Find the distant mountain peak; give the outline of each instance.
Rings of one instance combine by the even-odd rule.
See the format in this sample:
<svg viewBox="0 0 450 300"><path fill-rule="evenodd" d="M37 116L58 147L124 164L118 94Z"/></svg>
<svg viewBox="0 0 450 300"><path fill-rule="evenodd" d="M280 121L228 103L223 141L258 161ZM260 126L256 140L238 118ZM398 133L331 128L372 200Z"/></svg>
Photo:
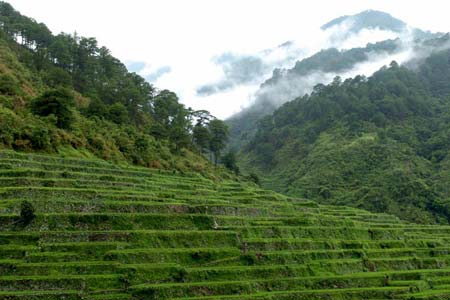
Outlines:
<svg viewBox="0 0 450 300"><path fill-rule="evenodd" d="M354 15L347 15L339 17L325 24L321 28L322 30L326 30L335 26L345 24L343 23L349 22L350 25L349 32L358 32L363 29L373 29L378 28L384 30L388 30L396 32L401 32L406 28L407 24L385 12L374 10L366 10Z"/></svg>

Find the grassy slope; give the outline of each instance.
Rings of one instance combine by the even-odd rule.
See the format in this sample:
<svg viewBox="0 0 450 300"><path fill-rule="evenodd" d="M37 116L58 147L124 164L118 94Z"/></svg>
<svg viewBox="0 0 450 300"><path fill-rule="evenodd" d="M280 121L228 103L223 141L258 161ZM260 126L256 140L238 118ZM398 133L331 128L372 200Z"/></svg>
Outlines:
<svg viewBox="0 0 450 300"><path fill-rule="evenodd" d="M343 137L333 130L322 133L312 147L308 156L300 156L294 143L285 145L277 154L277 167L263 175L263 187L285 193L289 195L309 198L318 200L323 204L349 205L377 212L388 212L419 223L447 222L444 216L437 215L409 199L408 194L413 193L418 196L431 191L424 178L430 178L435 171L431 162L423 158L415 156L413 150L401 143L389 142L380 142L380 138L376 132L366 133L359 137ZM251 164L243 164L252 169ZM407 196L402 196L403 191Z"/></svg>
<svg viewBox="0 0 450 300"><path fill-rule="evenodd" d="M450 295L447 284L450 277L449 226L424 226L402 222L398 218L385 214L375 214L353 208L321 205L308 201L286 197L248 184L225 180L212 181L196 173L182 173L115 164L96 160L0 151L0 296L4 299L295 299L407 299L416 295L422 299L444 298ZM26 199L36 208L36 218L26 226L19 221L20 203Z"/></svg>

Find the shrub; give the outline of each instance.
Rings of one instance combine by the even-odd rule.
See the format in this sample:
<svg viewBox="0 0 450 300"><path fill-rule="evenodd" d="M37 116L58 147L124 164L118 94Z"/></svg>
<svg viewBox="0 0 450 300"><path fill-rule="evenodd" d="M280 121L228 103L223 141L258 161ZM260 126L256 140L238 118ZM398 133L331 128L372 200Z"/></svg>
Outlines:
<svg viewBox="0 0 450 300"><path fill-rule="evenodd" d="M187 277L188 275L188 271L187 273L186 269L182 268L182 269L177 270L172 276L175 282L186 282Z"/></svg>
<svg viewBox="0 0 450 300"><path fill-rule="evenodd" d="M72 93L68 90L64 88L58 88L60 89L51 90L46 92L34 100L31 107L33 113L37 115L45 117L50 115L54 115L57 119L56 123L57 127L64 129L71 129L73 125L75 118L73 109L75 105L74 97Z"/></svg>
<svg viewBox="0 0 450 300"><path fill-rule="evenodd" d="M70 74L64 70L60 68L56 67L51 67L47 72L43 72L42 76L45 83L48 85L52 87L60 87L58 86L71 87L72 85L72 78Z"/></svg>
<svg viewBox="0 0 450 300"><path fill-rule="evenodd" d="M26 201L22 201L20 207L20 222L25 225L27 225L32 222L35 218L35 210L33 206L30 202Z"/></svg>
<svg viewBox="0 0 450 300"><path fill-rule="evenodd" d="M125 106L118 102L116 103L115 103L109 107L109 119L115 123L118 124L124 124L128 122L129 120L128 112Z"/></svg>
<svg viewBox="0 0 450 300"><path fill-rule="evenodd" d="M228 153L224 155L221 159L222 162L226 168L232 171L237 175L240 171L238 166L237 164L237 160L235 152L231 151L228 152Z"/></svg>
<svg viewBox="0 0 450 300"><path fill-rule="evenodd" d="M31 131L28 137L30 141L33 148L33 149L42 150L46 150L50 148L51 146L50 132L47 128L38 126L34 126L29 130Z"/></svg>
<svg viewBox="0 0 450 300"><path fill-rule="evenodd" d="M7 74L4 74L0 75L0 94L9 95L16 95L20 93L20 86L18 82L11 76Z"/></svg>
<svg viewBox="0 0 450 300"><path fill-rule="evenodd" d="M92 117L105 118L108 114L108 108L102 101L95 97L91 99L91 100L88 107L84 110L83 110L86 115L90 117Z"/></svg>
<svg viewBox="0 0 450 300"><path fill-rule="evenodd" d="M15 137L18 133L22 127L21 120L17 115L10 110L0 107L0 144L3 144L5 146L10 147L14 142Z"/></svg>
<svg viewBox="0 0 450 300"><path fill-rule="evenodd" d="M260 180L258 175L252 172L253 173L250 173L247 177L248 179L258 185L260 185Z"/></svg>
<svg viewBox="0 0 450 300"><path fill-rule="evenodd" d="M12 97L1 95L0 96L0 106L2 106L9 109L13 109L13 102L11 98Z"/></svg>

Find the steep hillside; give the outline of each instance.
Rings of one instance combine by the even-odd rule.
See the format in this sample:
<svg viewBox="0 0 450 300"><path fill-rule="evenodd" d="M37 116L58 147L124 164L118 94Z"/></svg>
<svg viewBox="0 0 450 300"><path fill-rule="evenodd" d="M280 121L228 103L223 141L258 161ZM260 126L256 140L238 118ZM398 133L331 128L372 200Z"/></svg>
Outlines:
<svg viewBox="0 0 450 300"><path fill-rule="evenodd" d="M180 173L127 166L119 166L99 160L75 159L1 151L0 159L0 299L10 299L224 299L447 299L450 294L447 283L450 277L449 226L420 226L399 221L396 217L384 214L375 214L353 208L318 205L313 202L286 197L243 183L231 181L213 181L192 173Z"/></svg>
<svg viewBox="0 0 450 300"><path fill-rule="evenodd" d="M354 206L377 212L387 212L415 222L448 222L450 215L450 195L447 188L447 174L450 145L447 141L450 105L448 90L448 80L450 51L446 50L432 55L421 66L416 73L394 63L388 68L383 68L368 79L360 76L342 81L337 77L331 85L317 85L312 94L287 103L270 116L261 121L254 139L247 146L242 155L243 166L255 169L263 178L264 186L292 195L313 199L322 203Z"/></svg>
<svg viewBox="0 0 450 300"><path fill-rule="evenodd" d="M156 168L185 171L197 171L213 177L220 175L201 153L206 151L217 152L208 148L210 134L201 140L207 147L200 147L194 134L194 123L196 129L209 134L208 121L216 119L205 111L194 111L180 103L175 93L165 90L158 90L136 74L129 72L119 60L112 56L107 48L98 46L96 39L67 34L53 35L45 25L22 15L5 2L0 3L0 148L49 153L61 153L69 156L96 157L122 163L126 162Z"/></svg>

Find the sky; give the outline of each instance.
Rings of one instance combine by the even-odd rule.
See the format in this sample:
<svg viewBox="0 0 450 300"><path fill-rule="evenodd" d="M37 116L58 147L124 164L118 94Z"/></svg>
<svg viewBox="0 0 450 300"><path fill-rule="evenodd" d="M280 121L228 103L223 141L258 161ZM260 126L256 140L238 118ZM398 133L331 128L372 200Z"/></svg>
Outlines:
<svg viewBox="0 0 450 300"><path fill-rule="evenodd" d="M96 38L101 46L105 46L131 70L137 72L160 89L169 89L177 93L182 103L194 109L206 109L219 118L226 118L248 105L261 83L269 77L274 67L291 67L296 60L311 54L326 46L320 26L339 16L353 14L369 9L384 11L414 27L435 32L450 32L450 19L448 15L448 2L444 0L413 1L391 0L351 0L329 1L272 0L131 0L125 1L107 0L9 0L8 2L23 14L45 23L54 34L61 32L72 33L76 31L79 35ZM348 46L357 46L362 42L386 39L385 33L373 32L349 42ZM294 41L297 47L288 53L282 48L276 47L288 41ZM247 63L259 71L254 74L250 72L246 78L241 77L248 69L242 69ZM221 88L212 93L198 92L208 90L208 83ZM263 59L264 63L250 58L255 55ZM245 84L234 84L239 80Z"/></svg>

